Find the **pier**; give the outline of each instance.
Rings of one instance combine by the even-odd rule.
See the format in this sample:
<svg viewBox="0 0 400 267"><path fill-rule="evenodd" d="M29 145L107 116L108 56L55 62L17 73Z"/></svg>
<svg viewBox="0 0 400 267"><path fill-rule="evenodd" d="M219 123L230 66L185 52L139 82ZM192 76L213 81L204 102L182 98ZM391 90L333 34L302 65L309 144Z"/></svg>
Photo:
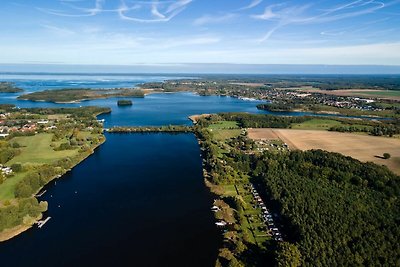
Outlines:
<svg viewBox="0 0 400 267"><path fill-rule="evenodd" d="M48 217L44 220L42 220L37 222L38 228L42 228L51 218L52 217Z"/></svg>
<svg viewBox="0 0 400 267"><path fill-rule="evenodd" d="M36 197L40 197L44 195L47 191L48 190L44 190L44 191L36 195Z"/></svg>

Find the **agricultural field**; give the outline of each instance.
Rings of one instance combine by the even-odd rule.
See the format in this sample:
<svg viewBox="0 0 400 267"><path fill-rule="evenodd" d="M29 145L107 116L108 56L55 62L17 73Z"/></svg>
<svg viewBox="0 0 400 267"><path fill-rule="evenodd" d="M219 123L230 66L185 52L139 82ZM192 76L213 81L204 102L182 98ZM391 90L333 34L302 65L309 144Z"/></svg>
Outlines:
<svg viewBox="0 0 400 267"><path fill-rule="evenodd" d="M291 149L309 150L314 149L320 149L332 152L340 153L344 155L349 156L364 162L370 161L380 165L385 165L395 173L400 174L400 139L396 138L379 137L346 133L312 130L284 129L248 129L249 138L256 140L265 139L269 140L277 138L288 144ZM387 153L391 154L391 159L382 159L383 153Z"/></svg>
<svg viewBox="0 0 400 267"><path fill-rule="evenodd" d="M400 100L400 91L398 90L385 90L359 89L337 90L314 90L316 89L311 90L307 89L308 90L303 90L304 92L313 93L319 93L329 95L344 96L365 97L370 97L383 99L396 100Z"/></svg>

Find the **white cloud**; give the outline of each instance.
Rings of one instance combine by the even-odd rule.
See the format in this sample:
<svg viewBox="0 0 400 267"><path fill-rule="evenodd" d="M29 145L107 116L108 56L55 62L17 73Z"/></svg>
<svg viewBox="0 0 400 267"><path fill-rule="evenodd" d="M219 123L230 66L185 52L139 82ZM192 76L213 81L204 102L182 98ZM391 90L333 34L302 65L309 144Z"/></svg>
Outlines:
<svg viewBox="0 0 400 267"><path fill-rule="evenodd" d="M128 5L125 0L120 0L119 6L111 9L104 8L107 0L95 0L93 8L84 8L76 5L75 3L79 3L79 0L59 0L63 5L69 7L70 11L56 9L52 9L37 7L37 9L45 13L52 15L64 17L90 17L95 16L101 13L117 13L122 20L142 23L159 22L167 22L169 21L183 11L193 0L182 0L166 1L160 2L156 0L146 2L136 1L132 4ZM134 17L130 12L142 10L140 17L137 13ZM160 7L164 7L164 11L160 11Z"/></svg>
<svg viewBox="0 0 400 267"><path fill-rule="evenodd" d="M65 28L57 27L52 25L42 24L41 26L52 33L62 37L74 35L75 33L75 31Z"/></svg>
<svg viewBox="0 0 400 267"><path fill-rule="evenodd" d="M241 11L251 9L259 5L264 1L262 0L253 0L251 3L246 6L243 7L237 10Z"/></svg>
<svg viewBox="0 0 400 267"><path fill-rule="evenodd" d="M263 14L253 15L252 18L260 20L271 21L275 21L276 25L269 30L260 41L263 42L269 39L275 32L283 27L293 24L307 24L326 23L355 17L370 14L384 8L392 3L387 4L374 0L357 0L338 6L336 6L327 10L323 10L320 14L314 15L308 15L304 13L310 9L311 5L292 6L286 7L288 6L283 4L277 5L271 5L266 8Z"/></svg>
<svg viewBox="0 0 400 267"><path fill-rule="evenodd" d="M207 15L203 15L203 16L196 19L193 23L193 24L197 26L201 26L207 24L212 24L226 22L231 20L238 16L235 14L224 14L226 15L215 16Z"/></svg>

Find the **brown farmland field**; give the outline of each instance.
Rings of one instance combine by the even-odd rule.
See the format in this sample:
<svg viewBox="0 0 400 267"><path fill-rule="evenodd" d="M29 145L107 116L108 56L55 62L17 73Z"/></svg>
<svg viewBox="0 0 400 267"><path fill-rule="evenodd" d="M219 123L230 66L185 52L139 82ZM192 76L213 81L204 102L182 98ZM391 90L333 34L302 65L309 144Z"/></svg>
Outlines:
<svg viewBox="0 0 400 267"><path fill-rule="evenodd" d="M380 165L385 165L395 173L400 174L400 139L396 138L378 137L358 134L311 130L276 129L249 129L248 134L250 139L261 139L272 140L279 139L288 144L289 148L302 150L319 149L340 153L344 155L349 156L364 162L370 161ZM391 154L391 159L386 159L380 158L385 153Z"/></svg>
<svg viewBox="0 0 400 267"><path fill-rule="evenodd" d="M303 90L305 89L301 90L308 93L317 93L329 95L341 96L358 97L373 98L384 99L400 101L400 92L394 90L390 91L384 90L362 89L358 89L336 90L329 90L309 89Z"/></svg>

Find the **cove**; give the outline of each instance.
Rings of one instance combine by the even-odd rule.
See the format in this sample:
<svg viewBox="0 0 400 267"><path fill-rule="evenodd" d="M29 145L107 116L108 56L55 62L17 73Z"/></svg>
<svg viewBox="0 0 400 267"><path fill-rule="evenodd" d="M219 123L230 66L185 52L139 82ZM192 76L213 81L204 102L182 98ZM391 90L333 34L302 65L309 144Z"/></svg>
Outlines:
<svg viewBox="0 0 400 267"><path fill-rule="evenodd" d="M46 187L47 192L41 199L49 202L49 211L44 215L53 217L41 230L35 227L7 242L0 244L0 261L2 266L165 266L214 266L221 240L219 231L214 224L213 214L210 210L212 203L212 197L203 182L200 152L196 138L191 134L106 134L107 141L91 156L60 179Z"/></svg>

